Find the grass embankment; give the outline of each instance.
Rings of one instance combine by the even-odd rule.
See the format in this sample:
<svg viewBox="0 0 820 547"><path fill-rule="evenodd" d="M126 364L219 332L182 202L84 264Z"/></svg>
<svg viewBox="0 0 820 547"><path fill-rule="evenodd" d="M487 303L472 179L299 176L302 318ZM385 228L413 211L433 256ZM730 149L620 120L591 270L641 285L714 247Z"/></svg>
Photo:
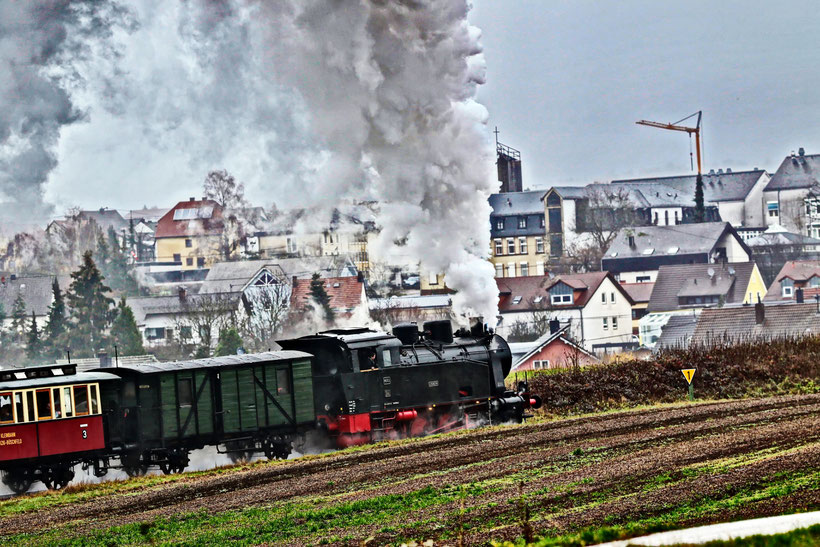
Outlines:
<svg viewBox="0 0 820 547"><path fill-rule="evenodd" d="M615 408L670 402L683 399L687 396L687 384L680 369L697 368L693 381L695 396L700 399L726 399L820 392L820 337L775 340L767 343L747 343L728 346L698 347L667 351L650 360L628 360L581 368L555 369L532 374L529 378L531 391L543 397L545 412L557 415L574 415Z"/></svg>
<svg viewBox="0 0 820 547"><path fill-rule="evenodd" d="M514 427L490 428L410 442L384 444L373 449L323 456L309 469L301 462L277 463L279 473L259 484L246 481L271 469L266 463L173 482L149 484L150 478L138 479L141 488L93 486L82 492L55 494L57 498L105 489L105 498L79 500L24 515L17 512L27 498L6 502L5 517L0 517L0 529L18 532L2 538L3 544L102 544L123 545L149 543L225 544L344 543L396 544L433 539L438 543L485 544L491 540L524 542L524 536L543 545L583 545L665 530L761 516L820 509L820 396L758 401L746 401L624 412Z"/></svg>

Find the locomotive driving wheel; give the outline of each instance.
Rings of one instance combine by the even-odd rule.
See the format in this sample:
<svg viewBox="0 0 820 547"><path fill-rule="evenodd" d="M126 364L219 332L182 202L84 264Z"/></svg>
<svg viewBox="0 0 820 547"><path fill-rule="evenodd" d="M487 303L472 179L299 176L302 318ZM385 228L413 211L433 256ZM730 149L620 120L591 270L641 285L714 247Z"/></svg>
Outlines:
<svg viewBox="0 0 820 547"><path fill-rule="evenodd" d="M33 473L31 471L23 469L4 471L3 473L2 482L16 494L22 494L28 491L34 481Z"/></svg>
<svg viewBox="0 0 820 547"><path fill-rule="evenodd" d="M73 468L66 466L55 466L42 469L41 472L41 480L48 490L57 490L65 488L71 481L74 477L74 473Z"/></svg>

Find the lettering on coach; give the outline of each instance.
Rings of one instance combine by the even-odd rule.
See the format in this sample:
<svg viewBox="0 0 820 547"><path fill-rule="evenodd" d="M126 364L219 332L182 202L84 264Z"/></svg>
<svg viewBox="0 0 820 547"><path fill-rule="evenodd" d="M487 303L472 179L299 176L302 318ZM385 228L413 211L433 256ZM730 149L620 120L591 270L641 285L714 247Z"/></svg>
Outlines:
<svg viewBox="0 0 820 547"><path fill-rule="evenodd" d="M23 443L23 439L19 438L16 438L16 432L5 432L0 434L0 446L15 445L19 445Z"/></svg>

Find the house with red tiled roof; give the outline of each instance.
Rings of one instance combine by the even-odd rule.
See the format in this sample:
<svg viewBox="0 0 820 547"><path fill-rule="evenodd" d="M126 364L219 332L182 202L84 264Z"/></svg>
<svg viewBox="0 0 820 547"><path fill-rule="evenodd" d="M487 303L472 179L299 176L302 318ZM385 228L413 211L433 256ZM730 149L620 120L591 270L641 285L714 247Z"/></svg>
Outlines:
<svg viewBox="0 0 820 547"><path fill-rule="evenodd" d="M361 305L367 305L364 283L360 276L353 277L343 277L321 278L330 300L330 307L338 317L349 317L356 308ZM311 292L310 287L311 279L301 279L293 277L290 305L292 311L297 312L304 311L310 303Z"/></svg>
<svg viewBox="0 0 820 547"><path fill-rule="evenodd" d="M497 330L502 336L521 330L522 325L541 330L551 321L558 320L562 325L569 324L568 336L586 350L598 353L613 353L634 347L631 321L633 300L626 291L609 272L592 272L588 273L506 278L498 278L500 319Z"/></svg>
<svg viewBox="0 0 820 547"><path fill-rule="evenodd" d="M806 261L789 261L784 264L765 296L764 301L797 301L813 299L820 294L820 260L808 260Z"/></svg>
<svg viewBox="0 0 820 547"><path fill-rule="evenodd" d="M536 370L584 366L601 362L595 355L585 350L567 335L568 326L561 327L559 326L546 333L533 343L532 349L517 360L511 369L512 373Z"/></svg>
<svg viewBox="0 0 820 547"><path fill-rule="evenodd" d="M179 202L159 219L154 236L156 244L156 261L178 265L181 270L203 269L222 259L223 209L218 202L207 199L198 200L191 198L187 201Z"/></svg>

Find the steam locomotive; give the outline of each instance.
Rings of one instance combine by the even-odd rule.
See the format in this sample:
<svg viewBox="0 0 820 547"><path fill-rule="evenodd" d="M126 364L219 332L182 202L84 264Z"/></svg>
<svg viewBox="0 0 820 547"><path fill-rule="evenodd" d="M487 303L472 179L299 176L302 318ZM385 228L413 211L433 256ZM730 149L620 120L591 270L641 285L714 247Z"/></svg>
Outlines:
<svg viewBox="0 0 820 547"><path fill-rule="evenodd" d="M339 448L381 440L434 434L480 423L522 422L528 409L540 408L541 400L523 382L510 391L503 382L511 367L511 352L505 340L479 325L453 333L450 321L425 322L421 333L416 323L398 324L390 334L363 328L337 329L299 338L280 341L281 351L165 363L148 363L78 372L75 365L52 365L0 371L0 470L5 484L17 493L26 492L37 479L51 489L65 487L73 478L76 464L101 478L113 467L123 468L129 475L139 475L154 465L165 473L180 472L188 466L190 451L211 445L237 459L260 453L269 458L287 458L294 444L311 434Z"/></svg>

